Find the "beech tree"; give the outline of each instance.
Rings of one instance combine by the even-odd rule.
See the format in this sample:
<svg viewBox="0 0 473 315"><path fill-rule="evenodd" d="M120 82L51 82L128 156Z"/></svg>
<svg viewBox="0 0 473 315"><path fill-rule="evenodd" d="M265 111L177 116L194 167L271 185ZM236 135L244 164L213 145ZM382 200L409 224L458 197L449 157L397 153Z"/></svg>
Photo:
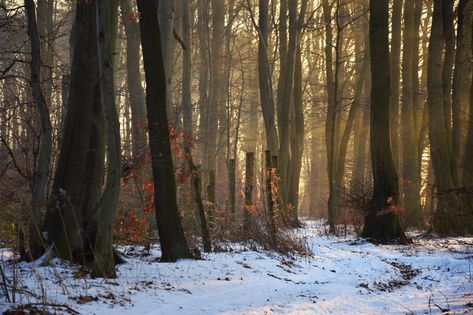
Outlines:
<svg viewBox="0 0 473 315"><path fill-rule="evenodd" d="M391 85L390 80L389 31L388 24L389 0L370 0L370 26L369 30L370 38L371 79L372 83L371 92L370 146L373 177L373 194L366 217L362 236L381 241L388 241L397 240L402 242L406 240L400 221L400 217L396 210L399 195L398 179L395 168L390 143L390 96Z"/></svg>
<svg viewBox="0 0 473 315"><path fill-rule="evenodd" d="M157 12L158 8L158 1L138 0L138 8L141 13L140 21L141 37L146 83L146 98L149 132L149 141L151 154L157 223L162 253L161 262L174 261L181 258L190 258L190 253L181 223L179 218L176 195L176 187L168 126L167 105L167 88L160 28Z"/></svg>

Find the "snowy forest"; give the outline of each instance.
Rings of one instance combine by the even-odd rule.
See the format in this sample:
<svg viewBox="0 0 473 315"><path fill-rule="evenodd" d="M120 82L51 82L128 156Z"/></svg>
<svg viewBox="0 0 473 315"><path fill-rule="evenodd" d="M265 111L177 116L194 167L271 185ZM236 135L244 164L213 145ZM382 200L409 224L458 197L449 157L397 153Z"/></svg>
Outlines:
<svg viewBox="0 0 473 315"><path fill-rule="evenodd" d="M0 312L6 315L42 314L473 314L473 0L0 0Z"/></svg>

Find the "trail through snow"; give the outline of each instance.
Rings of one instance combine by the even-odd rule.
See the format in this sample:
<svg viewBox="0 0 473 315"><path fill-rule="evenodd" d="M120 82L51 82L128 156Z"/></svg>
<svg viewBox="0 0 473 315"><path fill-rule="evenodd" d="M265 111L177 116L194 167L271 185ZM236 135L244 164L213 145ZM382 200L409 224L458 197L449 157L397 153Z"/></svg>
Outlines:
<svg viewBox="0 0 473 315"><path fill-rule="evenodd" d="M309 257L284 258L263 250L257 251L246 250L240 245L232 245L233 252L207 254L201 261L185 260L174 263L158 263L159 249L153 249L150 256L142 256L140 249L129 247L124 248L129 254L128 263L119 266L117 279L107 280L91 279L81 274L76 268L56 259L47 267L23 263L15 266L24 292L16 297L18 303L32 303L40 301L67 305L81 314L207 314L433 314L473 314L473 238L414 239L414 244L402 246L392 245L376 245L360 242L353 236L344 238L324 236L321 222L306 221L306 227L296 232L304 237L313 254ZM11 260L11 252L3 250L0 255L7 276L11 277L15 265ZM0 289L0 313L12 305L5 303ZM59 314L65 309L56 309Z"/></svg>

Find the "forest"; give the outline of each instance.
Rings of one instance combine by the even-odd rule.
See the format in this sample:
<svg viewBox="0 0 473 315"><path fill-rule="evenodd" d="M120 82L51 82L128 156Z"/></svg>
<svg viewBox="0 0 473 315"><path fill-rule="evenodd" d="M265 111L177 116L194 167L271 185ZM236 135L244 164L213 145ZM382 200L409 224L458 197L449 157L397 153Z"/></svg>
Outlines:
<svg viewBox="0 0 473 315"><path fill-rule="evenodd" d="M473 314L473 0L0 0L0 312L7 314L399 314Z"/></svg>

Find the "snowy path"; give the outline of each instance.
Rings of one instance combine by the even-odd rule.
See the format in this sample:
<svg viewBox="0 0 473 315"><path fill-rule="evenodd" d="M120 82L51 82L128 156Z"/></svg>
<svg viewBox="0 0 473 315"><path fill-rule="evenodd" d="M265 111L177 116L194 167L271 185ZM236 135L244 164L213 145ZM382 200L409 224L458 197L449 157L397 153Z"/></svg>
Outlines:
<svg viewBox="0 0 473 315"><path fill-rule="evenodd" d="M152 256L130 258L129 263L119 267L118 278L112 281L94 280L73 276L73 271L59 262L55 267L36 267L21 265L21 277L31 291L40 292L38 285L42 284L48 300L67 304L82 314L273 314L440 314L442 310L450 310L450 314L473 314L473 238L429 240L421 240L407 246L378 246L370 244L353 245L353 239L321 236L322 226L309 221L307 228L301 230L314 254L312 258L301 258L294 260L286 260L266 252L242 251L208 254L203 261L182 261L172 264L156 263L159 251L154 251ZM25 296L21 302L25 303L35 300Z"/></svg>

